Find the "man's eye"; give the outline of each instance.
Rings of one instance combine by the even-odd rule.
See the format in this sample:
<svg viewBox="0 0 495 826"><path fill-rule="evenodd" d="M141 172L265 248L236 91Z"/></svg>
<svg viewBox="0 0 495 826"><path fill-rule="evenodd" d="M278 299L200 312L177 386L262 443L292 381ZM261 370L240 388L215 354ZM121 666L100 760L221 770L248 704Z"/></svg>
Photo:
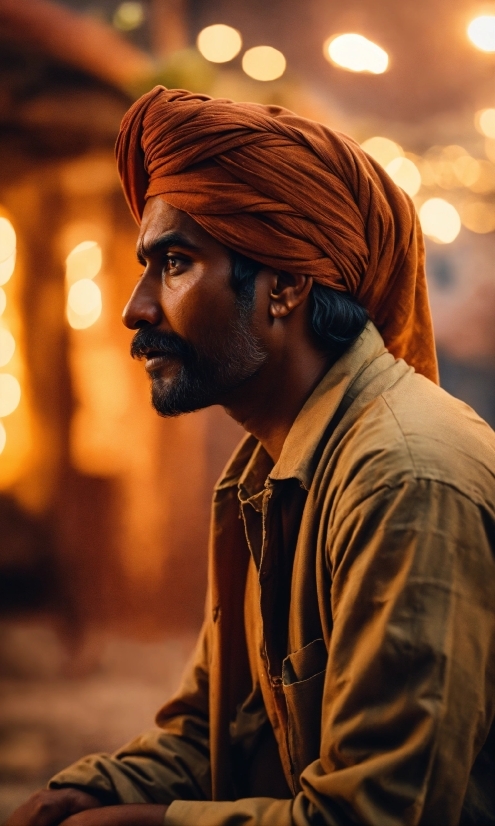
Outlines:
<svg viewBox="0 0 495 826"><path fill-rule="evenodd" d="M181 259L176 256L171 255L166 257L166 268L169 270L173 270L177 269L180 265L181 263Z"/></svg>

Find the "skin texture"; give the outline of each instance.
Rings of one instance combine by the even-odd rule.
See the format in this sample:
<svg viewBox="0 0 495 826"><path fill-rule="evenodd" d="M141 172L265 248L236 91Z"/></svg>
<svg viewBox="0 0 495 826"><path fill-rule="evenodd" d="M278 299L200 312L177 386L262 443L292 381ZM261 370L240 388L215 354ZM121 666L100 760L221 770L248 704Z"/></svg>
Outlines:
<svg viewBox="0 0 495 826"><path fill-rule="evenodd" d="M216 241L189 216L169 205L158 196L148 200L144 213L139 237L138 250L145 269L124 311L123 321L131 330L149 330L177 336L213 360L224 361L229 358L229 341L232 335L232 325L239 320L239 310L231 283L231 264L228 250ZM264 355L263 362L240 377L232 373L230 384L226 383L208 403L222 404L229 414L260 440L273 459L277 460L289 429L304 403L330 366L329 356L317 347L309 322L309 295L313 281L310 276L288 274L265 268L256 276L255 306L248 322L252 340ZM154 384L159 384L161 394L177 382L181 368L181 357L168 357L159 360L151 358L145 363ZM165 246L157 244L167 233L183 236L188 245L175 242Z"/></svg>
<svg viewBox="0 0 495 826"><path fill-rule="evenodd" d="M193 398L182 408L193 409L211 404L221 404L231 416L260 441L274 461L278 459L285 439L300 409L331 365L328 354L319 349L312 333L309 318L309 295L313 281L310 276L286 274L266 267L257 274L254 308L248 318L242 315L231 282L231 262L228 250L216 241L189 216L156 197L148 200L144 213L138 243L138 253L145 269L123 313L124 325L138 333L134 356L146 359L146 367L152 382L152 398L163 416L168 401L182 381L182 401L191 388L183 376L189 377L200 363L208 376L203 401ZM153 826L161 826L166 810L164 805L132 804L104 807L92 796L74 789L38 791L10 817L5 826ZM157 342L171 344L167 352L157 353ZM153 343L149 350L143 345L150 333Z"/></svg>

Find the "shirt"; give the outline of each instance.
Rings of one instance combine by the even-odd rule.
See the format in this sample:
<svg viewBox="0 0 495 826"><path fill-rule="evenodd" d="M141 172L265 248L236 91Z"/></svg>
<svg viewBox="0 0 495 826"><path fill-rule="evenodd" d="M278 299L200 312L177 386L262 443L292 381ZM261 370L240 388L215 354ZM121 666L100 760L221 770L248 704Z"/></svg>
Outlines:
<svg viewBox="0 0 495 826"><path fill-rule="evenodd" d="M160 728L144 734L115 754L90 756L54 777L50 786L78 785L102 795L110 802L170 802L165 818L166 826L336 826L359 823L371 826L495 824L495 435L474 412L388 353L371 321L350 349L333 365L301 410L288 435L277 463L272 467L262 447L250 435L242 442L215 488L211 531L207 609L197 649L178 692L156 716ZM243 797L239 798L239 770L246 772ZM264 792L258 793L259 774L264 775Z"/></svg>

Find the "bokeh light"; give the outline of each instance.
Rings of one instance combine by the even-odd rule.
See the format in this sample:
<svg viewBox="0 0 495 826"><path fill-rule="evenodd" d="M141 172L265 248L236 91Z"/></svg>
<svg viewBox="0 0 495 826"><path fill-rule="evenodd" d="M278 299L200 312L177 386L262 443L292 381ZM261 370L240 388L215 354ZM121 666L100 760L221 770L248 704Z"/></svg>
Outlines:
<svg viewBox="0 0 495 826"><path fill-rule="evenodd" d="M466 203L460 212L462 223L466 228L476 233L483 234L495 231L495 210L492 204L480 201L474 201Z"/></svg>
<svg viewBox="0 0 495 826"><path fill-rule="evenodd" d="M16 248L16 235L15 230L11 222L4 217L0 217L0 263L5 261L14 255Z"/></svg>
<svg viewBox="0 0 495 826"><path fill-rule="evenodd" d="M427 236L438 243L447 244L453 242L459 233L461 228L461 222L459 214L453 205L441 198L431 198L424 202L419 211L419 216L422 229Z"/></svg>
<svg viewBox="0 0 495 826"><path fill-rule="evenodd" d="M254 79L261 81L271 81L277 79L282 76L286 68L286 61L284 55L279 51L269 46L257 46L246 51L242 59L242 67L245 73Z"/></svg>
<svg viewBox="0 0 495 826"><path fill-rule="evenodd" d="M91 279L95 277L101 269L102 263L102 251L100 246L96 241L88 240L80 243L68 254L66 261L66 276L68 284L73 284L81 279Z"/></svg>
<svg viewBox="0 0 495 826"><path fill-rule="evenodd" d="M381 74L387 70L389 61L387 52L376 44L359 34L353 33L347 33L328 39L324 45L324 53L326 58L340 67L353 72L368 72L374 74Z"/></svg>
<svg viewBox="0 0 495 826"><path fill-rule="evenodd" d="M240 33L235 29L229 26L222 24L216 24L204 28L199 34L197 38L197 48L204 57L211 62L218 63L222 63L230 61L239 53L242 46L242 39Z"/></svg>
<svg viewBox="0 0 495 826"><path fill-rule="evenodd" d="M475 118L475 127L479 132L489 138L495 139L495 108L487 108L476 112Z"/></svg>
<svg viewBox="0 0 495 826"><path fill-rule="evenodd" d="M470 187L479 179L481 169L479 162L466 153L467 154L461 155L452 162L453 170L458 180L463 186Z"/></svg>
<svg viewBox="0 0 495 826"><path fill-rule="evenodd" d="M472 43L480 50L486 52L495 52L495 15L481 15L470 22L467 29L468 36Z"/></svg>
<svg viewBox="0 0 495 826"><path fill-rule="evenodd" d="M144 10L142 4L139 2L129 2L122 2L117 8L113 16L113 23L116 28L122 31L131 31L139 27L144 22Z"/></svg>
<svg viewBox="0 0 495 826"><path fill-rule="evenodd" d="M386 167L387 172L395 183L399 186L411 197L417 194L421 186L421 175L418 168L412 160L404 157L395 157Z"/></svg>
<svg viewBox="0 0 495 826"><path fill-rule="evenodd" d="M16 345L13 335L6 329L0 327L0 367L5 366L11 359L14 354Z"/></svg>
<svg viewBox="0 0 495 826"><path fill-rule="evenodd" d="M0 418L6 417L16 410L19 404L21 396L21 388L18 380L13 375L6 373L0 373Z"/></svg>
<svg viewBox="0 0 495 826"><path fill-rule="evenodd" d="M94 312L99 307L101 311L101 292L98 286L94 282L86 278L78 281L71 286L68 295L68 306L78 315L84 316Z"/></svg>
<svg viewBox="0 0 495 826"><path fill-rule="evenodd" d="M7 283L14 272L16 260L16 255L15 250L8 258L0 262L0 285L3 285Z"/></svg>
<svg viewBox="0 0 495 826"><path fill-rule="evenodd" d="M387 138L379 136L375 136L368 139L361 144L361 148L382 166L385 168L394 160L404 156L403 150L400 145Z"/></svg>
<svg viewBox="0 0 495 826"><path fill-rule="evenodd" d="M6 308L7 303L7 299L5 291L0 287L0 316L3 314Z"/></svg>
<svg viewBox="0 0 495 826"><path fill-rule="evenodd" d="M2 422L0 420L0 454L2 453L5 447L6 443L6 439L7 437L5 428Z"/></svg>
<svg viewBox="0 0 495 826"><path fill-rule="evenodd" d="M75 329L85 329L94 324L101 314L102 308L102 298L100 289L94 282L89 279L81 279L73 284L69 291L67 305L67 316L70 326Z"/></svg>

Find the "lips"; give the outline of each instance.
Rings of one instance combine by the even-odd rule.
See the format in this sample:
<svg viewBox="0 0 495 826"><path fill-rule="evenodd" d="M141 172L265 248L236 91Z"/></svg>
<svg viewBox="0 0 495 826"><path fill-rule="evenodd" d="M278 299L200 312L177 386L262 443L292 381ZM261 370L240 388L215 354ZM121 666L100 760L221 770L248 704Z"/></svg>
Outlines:
<svg viewBox="0 0 495 826"><path fill-rule="evenodd" d="M161 351L149 351L145 353L145 370L150 373L162 367L171 361L177 359L176 355Z"/></svg>

